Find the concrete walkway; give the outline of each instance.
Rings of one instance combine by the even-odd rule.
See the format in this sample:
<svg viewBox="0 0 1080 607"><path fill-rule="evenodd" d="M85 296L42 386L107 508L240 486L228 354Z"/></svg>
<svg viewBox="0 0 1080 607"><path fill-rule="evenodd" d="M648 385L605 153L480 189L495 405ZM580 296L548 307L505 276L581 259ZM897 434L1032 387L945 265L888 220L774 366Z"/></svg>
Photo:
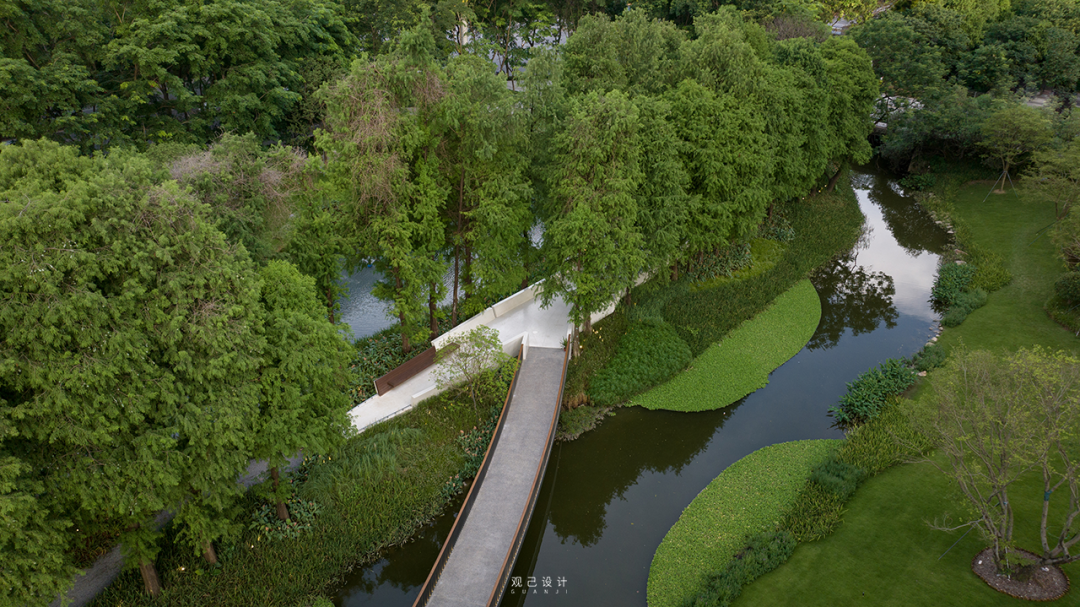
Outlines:
<svg viewBox="0 0 1080 607"><path fill-rule="evenodd" d="M524 338L525 354L527 360L531 348L556 348L561 349L571 327L569 323L570 305L558 299L545 309L541 309L539 300L535 299L536 286L522 291L498 303L437 339L435 345L440 348L453 335L463 333L481 324L497 329L506 353L516 356ZM411 409L416 403L438 393L433 368L419 374L384 394L374 396L353 408L349 414L355 428L359 431ZM594 322L605 315L606 311L594 315Z"/></svg>
<svg viewBox="0 0 1080 607"><path fill-rule="evenodd" d="M563 376L564 350L557 347L531 347L528 358L522 363L498 441L489 455L486 474L466 518L458 523L462 528L453 545L446 547L451 551L427 604L436 607L474 607L497 603L505 588L506 580L532 513L535 497L546 463L559 407Z"/></svg>

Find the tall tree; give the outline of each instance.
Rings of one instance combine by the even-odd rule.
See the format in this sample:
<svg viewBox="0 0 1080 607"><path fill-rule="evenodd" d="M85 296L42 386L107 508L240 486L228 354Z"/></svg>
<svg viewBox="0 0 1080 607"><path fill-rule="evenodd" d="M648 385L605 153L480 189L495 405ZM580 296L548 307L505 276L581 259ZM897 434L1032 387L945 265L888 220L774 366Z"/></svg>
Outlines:
<svg viewBox="0 0 1080 607"><path fill-rule="evenodd" d="M92 520L113 519L129 528L121 537L129 564L141 568L148 593L160 591L153 565L158 531L150 521L158 511L176 506L193 496L225 500L239 492L236 480L249 461L251 421L256 418L255 371L263 345L256 329L258 322L257 284L249 257L228 245L206 216L206 209L172 183L155 187L150 162L120 153L80 162L73 149L42 141L0 148L0 293L0 392L6 401L0 424L8 430L1 449L42 471L45 493L62 507ZM57 175L54 166L75 167Z"/></svg>
<svg viewBox="0 0 1080 607"><path fill-rule="evenodd" d="M447 199L447 189L439 176L436 148L438 141L436 111L445 94L439 68L432 58L434 43L428 30L420 26L402 34L395 51L372 62L362 58L354 62L348 76L321 91L327 104L327 125L316 134L316 145L328 156L327 175L343 200L343 209L352 223L351 233L359 248L354 257L373 257L384 280L376 285L375 296L391 303L391 314L399 319L404 352L411 352L411 342L427 334L419 323L426 311L425 300L438 300L446 265L440 258L446 236L440 208Z"/></svg>
<svg viewBox="0 0 1080 607"><path fill-rule="evenodd" d="M263 329L266 346L259 369L260 409L254 437L253 457L268 462L271 472L270 498L275 503L278 517L284 521L289 515L285 502L289 497L290 488L279 483L279 467L302 450L312 454L328 453L343 440L351 426L346 415L351 403L344 390L347 384L344 376L351 354L348 344L326 318L315 289L315 280L300 273L294 265L281 261L272 261L261 270L261 303L265 312Z"/></svg>
<svg viewBox="0 0 1080 607"><path fill-rule="evenodd" d="M593 92L573 101L567 121L555 139L555 168L549 176L553 207L545 219L546 229L542 253L555 270L543 285L542 301L547 305L559 295L571 305L570 319L576 328L571 345L576 351L578 330L591 332L591 315L607 306L623 289L631 285L645 265L643 237L636 229L637 207L634 195L642 179L638 138L639 118L637 109L624 94L614 91L604 95Z"/></svg>
<svg viewBox="0 0 1080 607"><path fill-rule="evenodd" d="M522 153L525 134L520 113L514 111L515 100L503 76L492 72L490 62L471 54L450 59L445 73L447 94L439 108L442 136L440 163L445 180L450 186L450 198L447 203L453 263L452 321L456 323L459 312L459 284L464 276L465 297L476 297L463 313L477 312L488 304L493 297L515 290L526 277L526 254L529 243L527 233L534 222L529 203L531 191L525 176L527 157Z"/></svg>

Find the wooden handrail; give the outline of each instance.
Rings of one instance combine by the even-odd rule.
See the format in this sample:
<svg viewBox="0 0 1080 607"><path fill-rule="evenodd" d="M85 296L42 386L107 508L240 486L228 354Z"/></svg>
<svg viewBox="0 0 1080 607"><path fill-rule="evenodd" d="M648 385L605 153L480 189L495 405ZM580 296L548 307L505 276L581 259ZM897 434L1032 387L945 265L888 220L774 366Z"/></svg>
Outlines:
<svg viewBox="0 0 1080 607"><path fill-rule="evenodd" d="M460 534L465 519L472 508L480 485L488 470L491 455L502 433L510 402L521 369L521 347L519 347L518 366L506 396L496 429L489 444L480 467L470 487L462 506L442 547L434 565L421 588L413 607L424 607L430 598L432 593L452 550L455 541Z"/></svg>
<svg viewBox="0 0 1080 607"><path fill-rule="evenodd" d="M505 591L507 582L520 549L538 497L540 487L544 477L554 439L561 407L565 377L570 348L568 344L564 351L564 359L556 407L550 425L544 453L539 463L531 486L528 504L520 519L515 533L515 537L500 569L499 582L493 590L487 603L487 607L497 607Z"/></svg>

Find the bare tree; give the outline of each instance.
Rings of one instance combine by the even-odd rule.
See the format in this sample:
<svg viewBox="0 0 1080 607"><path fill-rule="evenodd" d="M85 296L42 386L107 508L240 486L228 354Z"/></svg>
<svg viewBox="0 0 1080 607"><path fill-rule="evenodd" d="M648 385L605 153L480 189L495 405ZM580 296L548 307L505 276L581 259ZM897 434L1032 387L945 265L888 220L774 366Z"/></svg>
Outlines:
<svg viewBox="0 0 1080 607"><path fill-rule="evenodd" d="M948 462L943 464L931 459L927 460L954 481L973 511L973 518L953 526L939 525L940 529L951 530L974 525L993 546L995 563L1000 571L1009 569L1008 550L1013 541L1014 513L1009 497L1009 489L1022 475L1036 466L1031 456L1037 422L1032 410L1024 401L1022 388L1010 373L1009 366L989 352L959 350L954 353L950 364L935 376L933 406L918 422Z"/></svg>
<svg viewBox="0 0 1080 607"><path fill-rule="evenodd" d="M1064 353L1050 353L1037 348L999 357L984 351L955 350L949 365L935 376L933 406L920 417L920 426L947 458L946 465L928 459L955 482L975 516L955 526L939 525L943 530L975 525L993 545L995 565L1003 572L1018 572L1030 566L1060 565L1080 559L1080 554L1070 554L1070 550L1080 542L1080 528L1075 527L1080 514L1080 462L1076 461L1080 421L1080 360ZM1044 496L1040 527L1042 554L1033 565L1010 562L1009 550L1013 545L1014 511L1008 495L1011 487L1019 478L1038 469L1043 477ZM1050 503L1055 492L1068 491L1068 498L1056 500L1052 511ZM1051 534L1051 518L1061 521Z"/></svg>

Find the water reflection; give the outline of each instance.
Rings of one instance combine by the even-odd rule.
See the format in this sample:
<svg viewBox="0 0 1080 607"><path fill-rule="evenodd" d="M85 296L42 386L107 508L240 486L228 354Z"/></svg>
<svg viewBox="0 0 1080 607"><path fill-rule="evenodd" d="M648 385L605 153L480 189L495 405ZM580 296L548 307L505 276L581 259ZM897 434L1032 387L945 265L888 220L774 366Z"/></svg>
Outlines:
<svg viewBox="0 0 1080 607"><path fill-rule="evenodd" d="M584 547L595 545L607 527L605 520L608 505L617 499L622 500L627 489L634 484L644 472L679 475L683 468L708 446L710 440L735 410L744 403L744 399L722 410L699 415L698 423L688 428L685 423L686 414L664 411L650 412L652 431L631 444L612 432L585 447L578 440L564 444L561 457L569 464L561 468L557 484L553 484L553 499L549 514L552 530L562 543L572 542ZM616 412L617 416L636 417L639 411L629 409ZM609 419L606 424L619 424L615 419Z"/></svg>
<svg viewBox="0 0 1080 607"><path fill-rule="evenodd" d="M842 336L849 328L854 336L871 332L883 324L887 328L895 327L899 314L892 301L896 291L892 277L880 271L872 271L859 264L857 254L854 250L835 259L832 263L816 272L811 279L821 298L822 316L817 330L806 347L811 350L835 347Z"/></svg>
<svg viewBox="0 0 1080 607"><path fill-rule="evenodd" d="M813 277L823 303L823 319L810 345L770 375L769 385L724 410L689 414L626 408L577 441L557 446L548 465L536 506L512 576L566 578L564 595L506 595L503 606L552 604L561 607L607 605L645 606L649 567L657 546L685 508L708 483L732 463L759 448L783 441L842 437L826 411L844 394L846 382L887 358L912 354L928 340L936 316L927 301L941 250L948 237L911 202L892 189L888 177L869 167L857 170L853 181L867 222L860 244ZM435 550L426 550L426 569L416 557L413 565L384 574L401 555L363 571L360 584L344 591L346 605L410 605L435 558Z"/></svg>

